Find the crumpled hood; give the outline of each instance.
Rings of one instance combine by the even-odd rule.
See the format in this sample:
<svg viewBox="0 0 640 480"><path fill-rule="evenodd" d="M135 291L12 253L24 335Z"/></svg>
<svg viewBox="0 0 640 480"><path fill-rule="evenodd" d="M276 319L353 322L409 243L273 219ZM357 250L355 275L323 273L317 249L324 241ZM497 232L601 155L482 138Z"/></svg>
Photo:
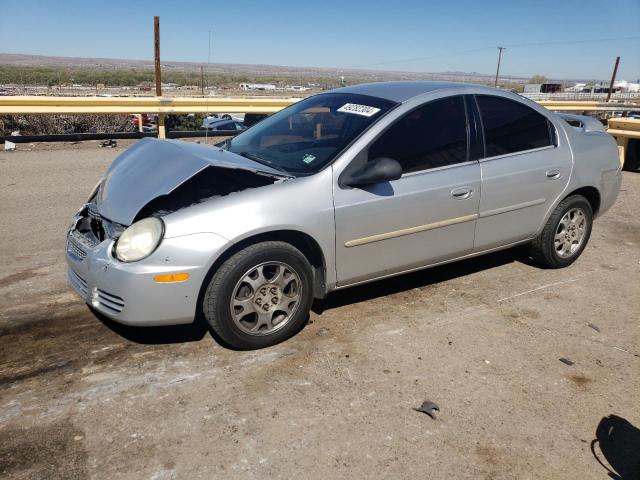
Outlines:
<svg viewBox="0 0 640 480"><path fill-rule="evenodd" d="M145 138L133 145L116 158L107 171L96 198L96 204L100 214L110 220L125 225L130 225L140 210L156 197L168 194L187 180L209 166L246 170L281 177L281 172L231 152L210 146L173 140L161 140Z"/></svg>

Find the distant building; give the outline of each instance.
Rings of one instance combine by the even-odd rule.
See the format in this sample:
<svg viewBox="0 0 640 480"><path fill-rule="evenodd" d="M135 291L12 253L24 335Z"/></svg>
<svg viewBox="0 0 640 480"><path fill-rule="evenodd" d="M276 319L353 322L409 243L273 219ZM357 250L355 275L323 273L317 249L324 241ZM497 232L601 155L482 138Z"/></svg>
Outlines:
<svg viewBox="0 0 640 480"><path fill-rule="evenodd" d="M594 84L596 85L585 87L587 88L583 91L586 93L608 93L609 91L609 85L607 84ZM621 91L622 90L618 87L613 86L615 87L612 88L612 93L616 93Z"/></svg>
<svg viewBox="0 0 640 480"><path fill-rule="evenodd" d="M562 91L562 83L540 83L538 84L525 84L524 89L524 93L554 93Z"/></svg>
<svg viewBox="0 0 640 480"><path fill-rule="evenodd" d="M260 90L264 91L269 90L276 90L276 85L270 84L262 84L246 83L242 83L239 85L241 90Z"/></svg>
<svg viewBox="0 0 640 480"><path fill-rule="evenodd" d="M564 92L567 92L582 93L587 86L587 84L585 83L576 83L576 84L570 87L565 88Z"/></svg>
<svg viewBox="0 0 640 480"><path fill-rule="evenodd" d="M617 88L621 92L637 93L640 92L640 83L635 83L629 82L625 80L621 80L614 83L614 88Z"/></svg>
<svg viewBox="0 0 640 480"><path fill-rule="evenodd" d="M292 91L297 91L301 92L310 90L310 88L308 87L297 85L292 85L294 86L289 86L285 87L285 90Z"/></svg>
<svg viewBox="0 0 640 480"><path fill-rule="evenodd" d="M567 92L591 94L602 93L609 93L609 85L607 84L596 83L596 84L577 83L573 86L567 88L563 91ZM639 90L633 90L635 84L627 82L621 81L623 82L616 82L613 87L612 92L614 93L627 91L631 92L635 91L637 92ZM619 84L624 82L624 86Z"/></svg>

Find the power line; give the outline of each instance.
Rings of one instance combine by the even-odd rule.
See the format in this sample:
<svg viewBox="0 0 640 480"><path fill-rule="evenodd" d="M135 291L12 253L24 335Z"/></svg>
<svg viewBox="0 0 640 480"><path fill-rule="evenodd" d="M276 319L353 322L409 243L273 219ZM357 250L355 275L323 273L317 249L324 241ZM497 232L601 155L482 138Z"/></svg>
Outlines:
<svg viewBox="0 0 640 480"><path fill-rule="evenodd" d="M557 45L561 44L566 45L589 43L613 41L634 40L640 40L640 36L629 36L627 37L612 37L593 39L572 40L560 41L538 42L531 43L513 44L506 44L506 47L513 48L536 46Z"/></svg>
<svg viewBox="0 0 640 480"><path fill-rule="evenodd" d="M484 51L495 50L495 46L470 49L453 52L443 53L427 56L414 57L405 59L391 60L353 66L343 67L344 68L361 68L386 65L408 63L445 57L449 57ZM520 48L540 46L568 45L614 41L635 40L640 40L640 36L628 36L626 37L612 37L592 39L536 42L515 44L503 44L503 48Z"/></svg>

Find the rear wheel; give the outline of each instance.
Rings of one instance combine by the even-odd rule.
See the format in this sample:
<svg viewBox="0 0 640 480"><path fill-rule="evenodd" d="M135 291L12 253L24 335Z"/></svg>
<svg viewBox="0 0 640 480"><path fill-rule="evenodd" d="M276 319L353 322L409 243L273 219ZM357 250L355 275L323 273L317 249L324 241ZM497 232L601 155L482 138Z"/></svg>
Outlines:
<svg viewBox="0 0 640 480"><path fill-rule="evenodd" d="M313 297L312 272L310 264L301 252L286 242L262 242L250 246L238 252L225 261L213 275L205 293L203 301L203 311L206 319L216 334L230 346L241 349L255 349L267 347L284 341L297 332L304 324L308 315Z"/></svg>
<svg viewBox="0 0 640 480"><path fill-rule="evenodd" d="M592 228L593 214L591 206L587 199L580 195L574 195L563 200L556 208L548 220L543 230L530 245L530 254L537 263L548 268L561 268L572 264L581 254L589 240Z"/></svg>

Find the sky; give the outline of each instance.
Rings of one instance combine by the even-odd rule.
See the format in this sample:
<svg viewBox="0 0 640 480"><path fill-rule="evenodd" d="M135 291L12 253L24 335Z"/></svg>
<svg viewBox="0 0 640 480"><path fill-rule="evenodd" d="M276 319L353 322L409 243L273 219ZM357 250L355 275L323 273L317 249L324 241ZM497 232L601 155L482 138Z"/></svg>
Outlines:
<svg viewBox="0 0 640 480"><path fill-rule="evenodd" d="M640 0L495 0L406 1L348 0L270 0L150 1L0 0L0 52L58 56L153 59L153 15L160 15L162 60L207 62L209 55L209 30L212 36L210 62L375 69L423 72L461 71L491 74L495 72L498 46L505 46L500 75L528 76L540 74L553 78L609 79L616 56L621 56L618 78L633 81L640 79Z"/></svg>

